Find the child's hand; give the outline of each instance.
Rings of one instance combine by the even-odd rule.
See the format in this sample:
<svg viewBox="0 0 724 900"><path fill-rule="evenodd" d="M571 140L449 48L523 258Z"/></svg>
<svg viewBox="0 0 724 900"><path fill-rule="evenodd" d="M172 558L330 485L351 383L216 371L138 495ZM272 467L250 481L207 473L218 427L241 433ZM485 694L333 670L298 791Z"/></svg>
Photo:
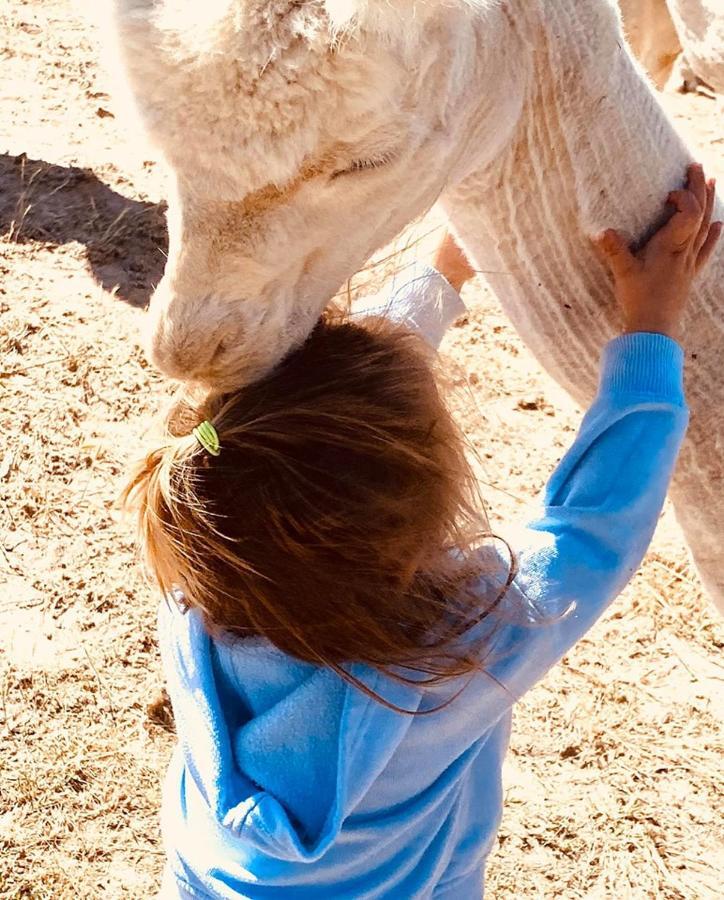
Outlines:
<svg viewBox="0 0 724 900"><path fill-rule="evenodd" d="M675 207L675 212L669 221L657 231L639 251L633 254L624 236L612 229L608 230L595 242L614 276L616 297L622 311L625 331L659 332L676 338L692 283L711 255L722 231L722 222L711 223L715 192L714 180L707 182L701 164L692 164L688 170L687 189L672 191L667 202Z"/></svg>
<svg viewBox="0 0 724 900"><path fill-rule="evenodd" d="M450 233L446 232L437 249L433 264L435 269L442 274L453 288L459 293L464 284L476 275L465 254L455 241Z"/></svg>

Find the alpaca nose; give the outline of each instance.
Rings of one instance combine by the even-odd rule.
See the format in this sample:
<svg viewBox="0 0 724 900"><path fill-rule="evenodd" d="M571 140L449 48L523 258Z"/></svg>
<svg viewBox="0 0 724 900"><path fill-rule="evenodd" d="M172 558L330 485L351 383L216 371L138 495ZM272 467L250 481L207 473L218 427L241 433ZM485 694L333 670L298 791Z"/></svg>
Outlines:
<svg viewBox="0 0 724 900"><path fill-rule="evenodd" d="M183 381L198 380L201 374L208 369L219 348L220 340L209 326L208 317L209 302L207 297L200 297L198 301L176 290L176 279L169 279L167 275L160 282L153 294L142 331L142 340L146 355L154 367L170 378ZM203 316L204 309L208 314Z"/></svg>
<svg viewBox="0 0 724 900"><path fill-rule="evenodd" d="M205 333L201 327L194 327L186 322L181 326L166 315L161 315L150 319L145 339L146 351L151 363L166 376L181 381L202 380L213 370L214 362L223 350L223 341L213 334Z"/></svg>

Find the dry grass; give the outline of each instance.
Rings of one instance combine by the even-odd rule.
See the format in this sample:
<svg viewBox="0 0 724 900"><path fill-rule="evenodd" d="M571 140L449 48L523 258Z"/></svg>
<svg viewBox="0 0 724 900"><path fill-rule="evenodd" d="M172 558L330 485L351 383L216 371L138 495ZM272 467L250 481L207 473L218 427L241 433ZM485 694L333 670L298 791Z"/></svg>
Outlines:
<svg viewBox="0 0 724 900"><path fill-rule="evenodd" d="M0 147L0 420L4 440L0 459L0 898L140 898L152 896L162 862L157 823L159 784L172 743L161 708L146 709L162 685L154 635L156 599L139 577L127 527L117 520L113 506L122 472L165 388L146 367L135 341L143 301L158 274L164 247L161 208L163 182L156 167L138 160L133 140L105 110L113 111L104 77L97 69L94 33L74 15L69 0L12 0L0 10L4 145ZM667 513L646 565L614 609L518 709L507 775L507 802L498 849L489 866L489 896L497 898L668 898L706 900L720 896L722 860L722 718L724 633L701 592L674 523ZM480 281L465 294L472 311L450 334L445 349L458 376L455 403L478 452L495 525L521 513L573 436L580 413L533 362ZM667 99L714 169L724 160L715 105L702 97ZM424 253L436 222L428 220L417 228ZM354 291L380 276L375 269L352 282ZM385 272L398 261L384 258L378 268Z"/></svg>

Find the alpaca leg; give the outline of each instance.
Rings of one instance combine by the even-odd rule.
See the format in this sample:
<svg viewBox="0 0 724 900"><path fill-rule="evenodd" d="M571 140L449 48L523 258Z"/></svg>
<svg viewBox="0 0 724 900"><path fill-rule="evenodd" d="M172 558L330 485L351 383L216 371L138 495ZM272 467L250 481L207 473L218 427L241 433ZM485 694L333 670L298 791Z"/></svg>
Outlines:
<svg viewBox="0 0 724 900"><path fill-rule="evenodd" d="M517 329L543 366L580 402L588 402L595 391L598 359L602 344L616 333L617 313L608 275L592 250L590 237L609 225L640 239L664 211L664 200L670 190L683 182L691 156L634 65L625 46L613 8L599 0L563 0L557 5L532 3L523 20L515 21L534 45L535 70L516 135L496 161L448 191L441 202L464 249L488 279ZM686 319L687 389L692 415L689 437L671 490L675 507L704 581L715 602L724 610L724 416L724 370L720 367L724 343L724 253L720 248L694 294ZM580 40L585 34L596 34L596 42ZM724 216L720 202L715 217Z"/></svg>
<svg viewBox="0 0 724 900"><path fill-rule="evenodd" d="M685 54L682 53L677 60L673 67L672 72L665 86L667 90L672 90L682 93L696 93L702 86L706 87L699 77L695 73Z"/></svg>

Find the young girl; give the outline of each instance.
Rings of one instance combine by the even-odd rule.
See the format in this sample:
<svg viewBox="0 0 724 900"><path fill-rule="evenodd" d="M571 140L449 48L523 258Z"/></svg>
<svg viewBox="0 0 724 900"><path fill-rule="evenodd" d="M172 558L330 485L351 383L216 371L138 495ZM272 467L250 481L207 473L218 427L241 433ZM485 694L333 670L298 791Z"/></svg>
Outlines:
<svg viewBox="0 0 724 900"><path fill-rule="evenodd" d="M636 255L616 232L606 232L599 245L613 272L625 332L604 348L599 392L574 443L546 487L542 515L528 526L528 543L514 556L488 539L462 441L439 392L420 331L435 343L460 302L450 285L428 269L396 292L385 317L320 322L310 339L264 379L234 394L178 404L169 418L167 442L147 456L127 490L137 507L144 554L168 599L160 607L160 642L179 740L165 784L162 819L168 864L162 896L181 898L452 898L480 898L484 865L502 813L501 768L509 737L512 707L595 622L637 569L655 528L687 421L682 382L683 353L675 338L692 280L714 248L722 226L710 223L714 191L699 167L691 167L687 189L671 194L676 213Z"/></svg>

